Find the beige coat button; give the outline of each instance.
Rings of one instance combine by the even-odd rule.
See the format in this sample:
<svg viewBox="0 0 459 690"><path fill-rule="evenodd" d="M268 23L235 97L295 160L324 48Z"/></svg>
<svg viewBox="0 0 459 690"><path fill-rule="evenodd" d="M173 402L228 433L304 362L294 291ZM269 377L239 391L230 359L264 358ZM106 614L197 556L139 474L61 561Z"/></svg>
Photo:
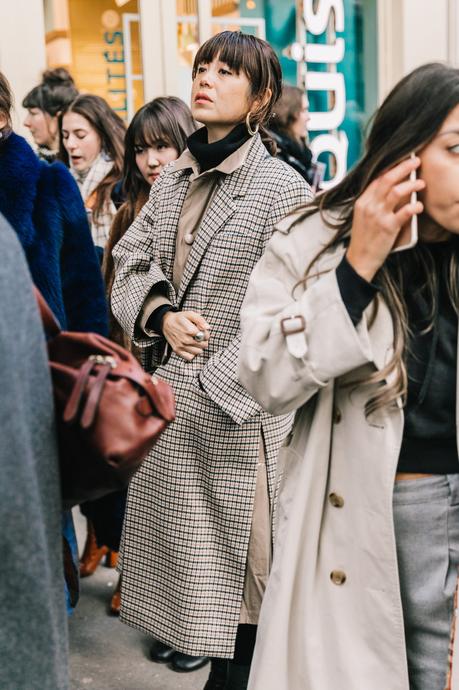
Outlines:
<svg viewBox="0 0 459 690"><path fill-rule="evenodd" d="M184 240L187 245L189 245L193 244L194 238L193 234L189 233L188 233L184 235Z"/></svg>
<svg viewBox="0 0 459 690"><path fill-rule="evenodd" d="M342 508L344 505L344 498L335 493L331 493L329 496L329 501L332 506L338 508Z"/></svg>
<svg viewBox="0 0 459 690"><path fill-rule="evenodd" d="M337 570L331 571L330 578L334 585L341 585L345 583L346 581L346 575L343 571Z"/></svg>
<svg viewBox="0 0 459 690"><path fill-rule="evenodd" d="M339 408L335 407L333 414L333 421L335 424L339 424L341 422L342 418L342 414Z"/></svg>

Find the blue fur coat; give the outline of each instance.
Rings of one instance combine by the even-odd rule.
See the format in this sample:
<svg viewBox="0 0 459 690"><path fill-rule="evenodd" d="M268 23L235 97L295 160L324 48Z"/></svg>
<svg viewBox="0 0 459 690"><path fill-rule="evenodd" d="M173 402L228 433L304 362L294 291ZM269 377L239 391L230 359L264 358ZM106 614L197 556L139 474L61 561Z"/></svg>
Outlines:
<svg viewBox="0 0 459 690"><path fill-rule="evenodd" d="M0 211L13 227L25 252L28 264L33 280L44 296L63 328L75 331L92 331L107 335L107 308L103 283L99 263L90 232L84 207L78 187L66 167L61 163L49 163L39 160L25 139L12 132L4 141L0 140Z"/></svg>

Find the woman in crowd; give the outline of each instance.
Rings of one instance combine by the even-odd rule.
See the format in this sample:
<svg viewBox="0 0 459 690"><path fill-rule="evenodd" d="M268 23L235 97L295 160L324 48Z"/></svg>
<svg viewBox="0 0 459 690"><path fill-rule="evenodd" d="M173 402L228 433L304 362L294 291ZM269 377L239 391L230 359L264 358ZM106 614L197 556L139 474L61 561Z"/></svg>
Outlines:
<svg viewBox="0 0 459 690"><path fill-rule="evenodd" d="M290 165L311 185L314 180L315 167L312 161L312 153L307 144L309 113L309 104L305 91L297 87L283 84L282 96L276 106L276 111L270 125L270 132L278 147L277 156Z"/></svg>
<svg viewBox="0 0 459 690"><path fill-rule="evenodd" d="M41 83L32 89L23 99L22 106L29 111L23 123L29 129L38 148L38 156L49 162L56 160L59 150L59 115L78 95L78 91L71 76L66 69L60 68L44 71Z"/></svg>
<svg viewBox="0 0 459 690"><path fill-rule="evenodd" d="M114 112L103 98L95 95L84 94L77 97L61 115L61 129L60 158L67 164L78 185L91 221L91 229L95 245L103 252L119 201L116 195L116 187L122 176L124 148L125 125L121 118Z"/></svg>
<svg viewBox="0 0 459 690"><path fill-rule="evenodd" d="M178 97L159 97L146 104L137 112L127 130L125 138L125 152L123 174L123 189L126 200L119 209L113 222L105 253L103 270L108 294L110 294L114 278L112 251L117 242L122 238L148 199L151 187L167 164L177 159L185 149L188 136L196 129L189 107ZM131 343L115 319L111 317L110 329L111 338L123 345L130 347Z"/></svg>
<svg viewBox="0 0 459 690"><path fill-rule="evenodd" d="M174 385L177 401L177 422L164 434L130 485L123 535L121 620L188 654L218 657L213 663L206 690L246 688L259 607L269 566L271 547L270 508L277 451L290 425L290 417L273 418L265 414L237 382L236 369L239 345L239 312L250 274L278 220L310 197L308 186L292 169L270 155L260 135L281 92L281 71L277 57L266 41L228 30L210 39L198 50L193 67L192 114L204 126L188 138L188 149L158 178L141 213L113 251L116 273L112 295L112 311L130 338L141 348L145 366Z"/></svg>
<svg viewBox="0 0 459 690"><path fill-rule="evenodd" d="M148 103L137 112L127 130L125 140L125 153L123 177L123 187L126 200L119 210L114 220L106 248L104 260L104 274L108 296L111 292L114 278L114 270L111 252L116 243L122 238L148 199L151 187L166 165L177 158L185 149L188 136L195 131L196 126L188 106L177 97L160 97ZM100 510L93 516L100 545L94 544L101 558L108 547L118 552L124 508L125 493L106 497L105 502L106 510ZM202 658L189 658L176 652L170 647L157 641L152 645L151 654L153 661L169 662L180 670L195 670L204 662ZM110 338L131 349L132 344L115 319L111 315L110 328ZM121 575L111 602L111 611L115 614L119 613ZM107 524L111 515L113 520Z"/></svg>
<svg viewBox="0 0 459 690"><path fill-rule="evenodd" d="M457 339L459 304L458 261L459 239L459 70L438 64L420 66L398 84L385 100L374 119L363 160L336 186L322 195L303 211L281 222L251 280L242 314L241 381L266 410L277 415L296 411L294 428L280 457L281 484L274 563L264 603L250 686L253 690L333 690L443 690L449 686L448 649L454 626L454 599L459 561L459 467L457 445ZM410 250L415 235L413 218L417 217L419 242Z"/></svg>
<svg viewBox="0 0 459 690"><path fill-rule="evenodd" d="M107 311L103 283L98 261L80 194L72 177L62 163L56 162L51 164L39 159L26 141L12 131L11 117L12 97L9 85L5 77L0 72L0 211L13 227L24 250L32 277L64 329L79 331L93 331L107 335ZM73 547L76 560L77 556L71 513L66 513L64 532Z"/></svg>

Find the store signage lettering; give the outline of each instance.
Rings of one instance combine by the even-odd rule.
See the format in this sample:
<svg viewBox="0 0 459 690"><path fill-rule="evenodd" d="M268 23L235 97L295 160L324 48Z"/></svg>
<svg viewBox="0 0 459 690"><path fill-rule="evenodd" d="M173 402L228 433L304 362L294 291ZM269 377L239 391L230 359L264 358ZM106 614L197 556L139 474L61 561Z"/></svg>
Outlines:
<svg viewBox="0 0 459 690"><path fill-rule="evenodd" d="M123 33L119 31L110 32L106 31L104 35L105 44L111 47L103 53L104 59L107 64L107 77L108 93L115 102L112 106L114 110L125 115L127 114L127 98L126 81L125 62L123 40Z"/></svg>
<svg viewBox="0 0 459 690"><path fill-rule="evenodd" d="M346 133L338 130L345 118L346 110L346 89L344 76L333 67L343 60L345 53L345 39L337 37L333 43L308 43L304 46L303 59L309 64L324 64L328 71L318 71L308 68L306 75L306 88L308 92L317 91L326 91L332 94L330 110L311 112L308 127L311 131L327 131L314 137L311 143L311 147L315 156L325 153L332 153L336 162L333 168L333 178L323 184L324 189L331 187L345 176L347 168L348 140ZM326 36L332 13L334 14L335 32L344 32L345 26L344 0L303 0L303 16L306 28L314 36Z"/></svg>

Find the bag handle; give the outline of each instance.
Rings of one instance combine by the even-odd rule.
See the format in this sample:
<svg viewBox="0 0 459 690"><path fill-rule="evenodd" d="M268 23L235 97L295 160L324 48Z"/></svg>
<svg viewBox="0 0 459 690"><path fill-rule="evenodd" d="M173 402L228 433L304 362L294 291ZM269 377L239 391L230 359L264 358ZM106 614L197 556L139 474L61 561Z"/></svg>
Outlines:
<svg viewBox="0 0 459 690"><path fill-rule="evenodd" d="M48 336L57 336L61 331L60 325L51 310L38 288L34 285L33 287L35 296L45 331Z"/></svg>

